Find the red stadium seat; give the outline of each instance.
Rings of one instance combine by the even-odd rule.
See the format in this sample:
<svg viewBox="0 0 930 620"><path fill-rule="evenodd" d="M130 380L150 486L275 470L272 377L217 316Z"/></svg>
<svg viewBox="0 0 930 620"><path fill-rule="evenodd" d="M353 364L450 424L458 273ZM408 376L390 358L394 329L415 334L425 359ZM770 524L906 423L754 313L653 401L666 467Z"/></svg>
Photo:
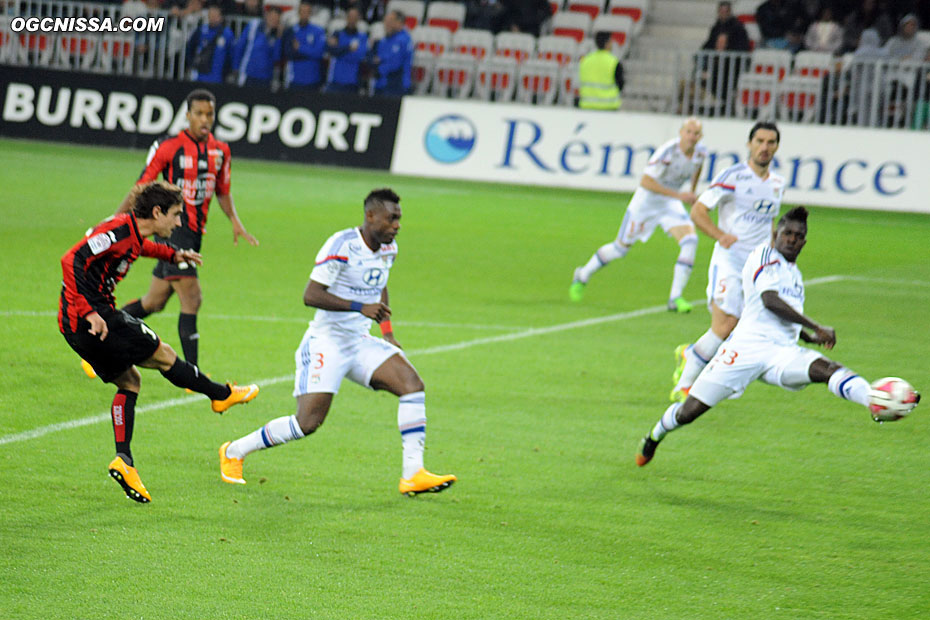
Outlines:
<svg viewBox="0 0 930 620"><path fill-rule="evenodd" d="M517 86L517 100L526 103L530 103L534 101L539 104L553 104L558 93L560 66L556 61L536 59L530 59L520 65Z"/></svg>
<svg viewBox="0 0 930 620"><path fill-rule="evenodd" d="M556 36L567 36L572 38L579 42L587 36L591 31L592 18L587 13L569 12L564 11L555 14L552 19L552 34Z"/></svg>
<svg viewBox="0 0 930 620"><path fill-rule="evenodd" d="M439 2L433 1L428 5L426 15L426 24L432 26L445 28L454 33L461 27L464 22L466 13L466 8L464 4L452 2Z"/></svg>
<svg viewBox="0 0 930 620"><path fill-rule="evenodd" d="M454 33L451 44L452 50L458 53L468 54L479 60L491 55L494 48L494 39L492 34L488 30L468 29L463 28Z"/></svg>
<svg viewBox="0 0 930 620"><path fill-rule="evenodd" d="M495 35L495 49L497 55L514 58L517 63L523 62L534 54L536 46L536 39L533 35L525 33L502 32Z"/></svg>
<svg viewBox="0 0 930 620"><path fill-rule="evenodd" d="M592 20L599 16L604 6L603 0L567 0L566 10L572 12L578 12L587 14Z"/></svg>
<svg viewBox="0 0 930 620"><path fill-rule="evenodd" d="M516 84L517 69L518 65L514 58L503 56L491 56L480 62L477 69L477 79L475 91L475 96L480 99L489 100L493 97L495 101L508 101L512 99Z"/></svg>

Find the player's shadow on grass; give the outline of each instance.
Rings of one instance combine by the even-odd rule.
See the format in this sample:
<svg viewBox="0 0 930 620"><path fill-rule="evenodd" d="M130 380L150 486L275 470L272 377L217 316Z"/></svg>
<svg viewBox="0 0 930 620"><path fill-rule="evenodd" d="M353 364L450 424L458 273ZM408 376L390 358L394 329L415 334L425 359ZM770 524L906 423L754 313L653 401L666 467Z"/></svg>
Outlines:
<svg viewBox="0 0 930 620"><path fill-rule="evenodd" d="M744 518L748 521L762 517L768 517L774 520L789 521L810 520L801 509L791 510L774 508L770 506L762 506L747 499L718 500L704 495L684 496L673 493L666 490L652 490L649 495L654 503L660 503L668 506L685 507L692 510L697 510L715 516L723 517L730 521Z"/></svg>

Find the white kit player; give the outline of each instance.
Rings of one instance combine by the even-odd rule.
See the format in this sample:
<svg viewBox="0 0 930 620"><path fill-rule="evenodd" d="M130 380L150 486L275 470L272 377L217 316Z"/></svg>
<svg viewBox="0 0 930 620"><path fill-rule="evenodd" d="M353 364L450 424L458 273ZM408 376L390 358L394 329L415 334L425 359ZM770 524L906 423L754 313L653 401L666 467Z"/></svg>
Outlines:
<svg viewBox="0 0 930 620"><path fill-rule="evenodd" d="M774 123L757 122L749 133L749 159L728 168L714 179L711 185L697 200L691 210L691 217L698 229L716 240L710 264L706 296L711 315L711 327L692 346L680 345L674 352L678 365L673 376L674 385L670 400L682 402L698 375L736 325L742 312L743 302L741 279L742 268L753 249L770 238L773 222L779 211L785 187L784 178L768 169L779 146L780 134ZM710 209L718 210L718 224L714 224L710 216Z"/></svg>
<svg viewBox="0 0 930 620"><path fill-rule="evenodd" d="M636 241L647 242L657 226L661 226L664 232L676 240L680 249L674 268L668 304L669 311L688 312L693 308L682 296L694 264L698 239L687 212L681 203L693 204L696 198L695 192L703 164L707 156L707 148L699 142L702 136L701 122L692 116L684 122L679 131L679 137L668 141L658 148L649 161L640 182L629 204L615 240L600 247L584 266L576 268L569 292L572 301L582 301L585 287L592 275L612 261L624 257ZM690 191L679 191L682 185L690 179Z"/></svg>
<svg viewBox="0 0 930 620"><path fill-rule="evenodd" d="M796 207L785 214L779 221L771 240L758 246L749 256L741 273L745 305L740 320L730 336L696 380L684 402L670 405L652 431L642 441L635 461L641 467L653 458L657 446L667 433L691 422L725 399L740 396L748 385L757 379L795 392L812 383L826 383L833 394L869 408L869 383L854 372L810 349L797 345L798 339L832 349L836 341L835 331L830 327L821 325L804 315L805 290L801 273L795 263L806 241L808 211L803 207Z"/></svg>
<svg viewBox="0 0 930 620"><path fill-rule="evenodd" d="M402 474L398 488L403 495L442 491L457 481L454 475L434 475L422 467L426 425L424 384L393 336L387 288L388 275L397 254L395 239L400 227L401 210L398 195L388 188L371 191L364 201L364 224L360 227L340 231L327 240L318 255L304 294L304 304L318 308L295 355L296 367L294 395L297 399L297 414L272 420L257 430L235 441L224 443L219 449L222 480L231 483L245 484L242 474L243 458L252 452L302 438L314 432L323 423L344 377L373 390L386 390L399 397L398 424L403 446ZM383 339L369 336L372 320L379 322Z"/></svg>

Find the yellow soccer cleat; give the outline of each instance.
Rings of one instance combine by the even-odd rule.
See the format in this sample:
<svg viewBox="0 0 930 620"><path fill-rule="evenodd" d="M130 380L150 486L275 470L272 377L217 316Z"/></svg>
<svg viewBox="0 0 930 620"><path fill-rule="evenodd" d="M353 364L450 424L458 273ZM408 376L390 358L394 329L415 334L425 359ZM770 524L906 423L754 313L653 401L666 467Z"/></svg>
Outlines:
<svg viewBox="0 0 930 620"><path fill-rule="evenodd" d="M232 458L227 456L226 451L231 442L226 442L219 447L220 467L222 481L232 484L247 484L242 475L243 459Z"/></svg>
<svg viewBox="0 0 930 620"><path fill-rule="evenodd" d="M88 361L81 359L81 366L86 375L91 379L94 379L98 377L92 365Z"/></svg>
<svg viewBox="0 0 930 620"><path fill-rule="evenodd" d="M223 400L211 400L213 412L222 413L234 405L247 403L256 397L259 391L259 387L254 384L243 386L226 383L231 391L230 396Z"/></svg>
<svg viewBox="0 0 930 620"><path fill-rule="evenodd" d="M127 497L141 503L147 503L151 501L151 497L141 480L136 469L126 464L121 457L117 456L109 465L108 469L110 476L114 478L122 487Z"/></svg>
<svg viewBox="0 0 930 620"><path fill-rule="evenodd" d="M399 486L400 493L407 496L412 497L420 493L431 493L440 492L450 487L457 479L455 475L438 475L428 472L425 468L421 468L409 479L400 479Z"/></svg>

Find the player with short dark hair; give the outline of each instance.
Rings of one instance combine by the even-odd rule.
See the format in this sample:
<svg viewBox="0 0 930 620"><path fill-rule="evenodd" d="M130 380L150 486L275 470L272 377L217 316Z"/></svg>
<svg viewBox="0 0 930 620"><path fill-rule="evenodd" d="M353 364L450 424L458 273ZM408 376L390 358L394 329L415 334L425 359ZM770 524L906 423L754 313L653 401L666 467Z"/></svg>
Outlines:
<svg viewBox="0 0 930 620"><path fill-rule="evenodd" d="M295 355L296 366L294 395L297 399L297 414L275 419L240 439L222 444L219 450L221 477L225 482L245 484L242 474L243 459L252 452L299 439L316 431L325 419L344 377L373 390L386 390L399 397L397 420L403 447L402 470L398 491L406 495L444 490L456 481L455 475L434 475L423 467L423 458L426 424L424 384L417 372L406 358L393 334L387 287L388 276L397 254L395 239L400 227L401 211L399 195L387 188L371 191L364 201L364 221L362 225L337 232L326 241L318 254L304 293L304 304L318 309ZM369 336L372 319L379 323L383 338Z"/></svg>
<svg viewBox="0 0 930 620"><path fill-rule="evenodd" d="M141 255L176 264L183 262L200 265L203 260L198 252L148 240L152 234L167 238L180 223L182 193L180 189L164 182L158 181L135 187L130 196L133 211L109 217L92 229L61 258L63 280L58 318L60 331L68 343L93 369L103 382L115 384L118 388L111 407L117 454L109 466L109 472L120 484L128 497L142 503L150 502L151 498L134 467L130 444L133 432L135 406L140 388L141 378L136 366L158 369L172 384L209 396L214 412L222 413L234 404L249 402L258 394L258 386L223 385L213 382L194 365L180 359L171 347L160 341L156 333L141 320L115 308L114 287L124 278L133 262Z"/></svg>
<svg viewBox="0 0 930 620"><path fill-rule="evenodd" d="M230 150L227 144L216 139L212 133L215 118L216 98L209 90L196 89L187 96L187 118L190 126L173 137L164 136L153 143L137 185L155 180L160 174L164 180L179 187L183 194L183 208L180 225L172 233L170 241L176 246L200 251L211 199L215 192L220 206L232 224L233 242L236 246L240 236L253 245L258 245L257 239L247 232L239 218L230 191ZM132 316L142 319L163 309L172 295L177 293L180 304L178 332L185 360L197 366L199 354L199 334L197 328L197 315L202 302L202 292L195 264L184 261L177 264L161 261L155 267L149 290L142 298L131 301L122 309ZM132 190L116 212L125 213L132 209Z"/></svg>
<svg viewBox="0 0 930 620"><path fill-rule="evenodd" d="M798 339L832 349L836 342L835 329L820 324L803 314L805 297L803 278L795 263L806 242L808 211L803 207L795 207L780 218L770 242L761 244L751 253L742 270L744 308L738 323L729 338L693 384L685 401L669 406L650 434L642 440L635 462L641 467L651 460L659 443L667 433L693 421L723 400L740 396L749 384L758 379L795 392L812 383L826 383L832 394L870 408L869 383L856 373L810 349L797 345Z"/></svg>

